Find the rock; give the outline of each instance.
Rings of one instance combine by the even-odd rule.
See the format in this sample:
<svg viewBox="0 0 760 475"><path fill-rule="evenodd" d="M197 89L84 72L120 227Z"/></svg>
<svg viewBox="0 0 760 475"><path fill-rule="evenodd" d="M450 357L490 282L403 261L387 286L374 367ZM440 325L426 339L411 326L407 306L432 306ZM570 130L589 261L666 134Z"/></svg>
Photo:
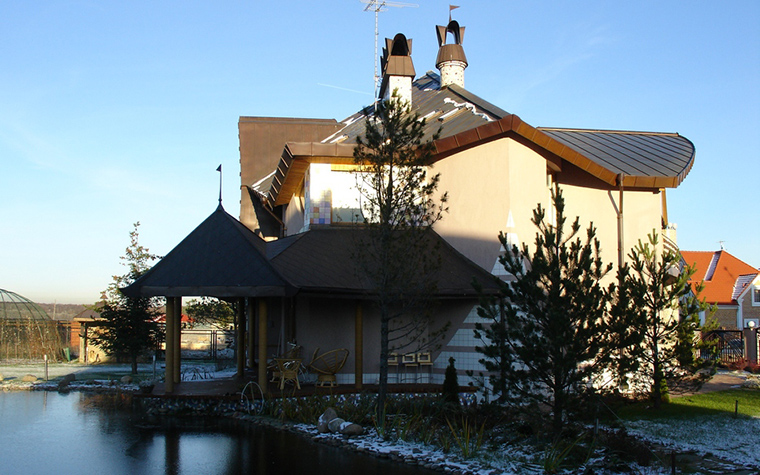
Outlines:
<svg viewBox="0 0 760 475"><path fill-rule="evenodd" d="M354 436L363 435L364 431L363 427L357 424L349 422L344 422L340 428L340 433L344 435L350 436Z"/></svg>
<svg viewBox="0 0 760 475"><path fill-rule="evenodd" d="M22 375L21 381L24 382L36 382L39 378L31 374L27 374L23 376Z"/></svg>
<svg viewBox="0 0 760 475"><path fill-rule="evenodd" d="M134 381L133 380L132 376L129 375L125 375L120 379L121 383L126 384L130 384Z"/></svg>
<svg viewBox="0 0 760 475"><path fill-rule="evenodd" d="M345 421L342 419L337 417L328 422L328 428L330 432L335 433L339 433L340 431L341 426Z"/></svg>
<svg viewBox="0 0 760 475"><path fill-rule="evenodd" d="M740 386L743 388L756 389L760 389L760 380L754 379L749 379L749 378Z"/></svg>
<svg viewBox="0 0 760 475"><path fill-rule="evenodd" d="M74 372L69 374L65 375L58 384L58 390L60 391L65 389L68 388L69 384L76 379Z"/></svg>
<svg viewBox="0 0 760 475"><path fill-rule="evenodd" d="M139 383L139 387L142 393L145 394L151 394L154 388L155 384L152 380L148 381L142 381Z"/></svg>
<svg viewBox="0 0 760 475"><path fill-rule="evenodd" d="M317 429L319 433L326 433L330 431L328 425L330 421L337 418L337 412L332 408L327 408L325 412L319 417L318 422Z"/></svg>

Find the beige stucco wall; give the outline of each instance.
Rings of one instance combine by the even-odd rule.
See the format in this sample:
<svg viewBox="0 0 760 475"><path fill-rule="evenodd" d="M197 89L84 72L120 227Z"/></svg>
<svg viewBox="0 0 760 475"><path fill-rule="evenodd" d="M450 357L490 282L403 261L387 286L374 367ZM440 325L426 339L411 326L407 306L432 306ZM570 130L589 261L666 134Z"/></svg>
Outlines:
<svg viewBox="0 0 760 475"><path fill-rule="evenodd" d="M547 179L545 159L533 150L509 138L504 138L457 154L438 162L432 171L440 174L439 191L449 193L449 212L436 226L436 231L462 253L487 270L492 270L500 250L498 239L499 232L510 233L516 244L526 243L532 247L537 229L532 223L533 211L540 202L545 209L550 210L550 189ZM602 189L600 181L574 178L567 183L560 183L565 199L568 227L578 215L582 229L581 237L585 238L585 230L592 221L601 244L603 260L617 265L618 254L617 208L619 199L619 191ZM654 230L661 234L661 197L656 192L624 192L624 249L626 256L639 239L646 240L646 235Z"/></svg>
<svg viewBox="0 0 760 475"><path fill-rule="evenodd" d="M510 139L502 139L456 154L437 163L431 172L440 174L439 192L449 192L449 211L435 227L436 231L458 250L482 267L490 271L493 267L500 249L498 235L500 231L515 233L518 241L533 241L535 229L530 222L532 211L540 201L545 208L550 200L550 193L546 182L545 161L529 149ZM515 225L508 228L508 222ZM510 211L513 218L509 222Z"/></svg>
<svg viewBox="0 0 760 475"><path fill-rule="evenodd" d="M618 233L617 210L619 206L620 195L618 190L611 191L568 185L563 186L568 222L572 222L576 216L580 216L581 231L578 236L585 239L585 231L592 222L595 227L597 236L601 245L601 255L604 262L618 264ZM638 241L648 242L647 235L655 230L659 237L658 251L662 251L661 195L650 192L630 191L623 194L623 227L624 231L623 248L625 259Z"/></svg>

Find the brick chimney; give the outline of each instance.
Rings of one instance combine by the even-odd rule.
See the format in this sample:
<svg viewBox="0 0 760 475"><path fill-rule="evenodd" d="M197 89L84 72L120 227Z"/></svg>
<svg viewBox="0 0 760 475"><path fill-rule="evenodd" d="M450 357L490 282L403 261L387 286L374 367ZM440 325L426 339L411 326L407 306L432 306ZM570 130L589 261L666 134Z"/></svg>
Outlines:
<svg viewBox="0 0 760 475"><path fill-rule="evenodd" d="M468 65L462 45L465 27L460 27L457 21L450 21L446 27L437 25L436 29L439 46L439 50L436 61L436 67L439 69L441 77L441 88L452 84L456 84L464 89L464 70ZM448 33L452 33L454 44L446 44Z"/></svg>
<svg viewBox="0 0 760 475"><path fill-rule="evenodd" d="M403 34L399 33L391 40L386 37L386 45L383 49L383 54L381 58L382 81L379 93L379 97L385 100L389 99L392 95L395 90L402 101L406 101L410 106L412 99L412 82L415 76L415 72L411 56L412 44L412 40L406 38Z"/></svg>

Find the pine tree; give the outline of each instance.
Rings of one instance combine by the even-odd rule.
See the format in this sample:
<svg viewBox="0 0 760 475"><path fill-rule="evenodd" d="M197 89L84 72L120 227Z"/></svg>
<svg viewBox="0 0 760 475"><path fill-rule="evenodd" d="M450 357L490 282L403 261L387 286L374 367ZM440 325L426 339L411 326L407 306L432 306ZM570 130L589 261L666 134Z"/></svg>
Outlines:
<svg viewBox="0 0 760 475"><path fill-rule="evenodd" d="M191 300L186 307L185 311L189 317L193 319L195 323L202 325L210 325L224 329L228 328L234 324L235 315L235 311L231 305L224 301L211 297L201 297L200 300Z"/></svg>
<svg viewBox="0 0 760 475"><path fill-rule="evenodd" d="M700 328L699 313L710 308L696 297L701 290L701 285L693 289L688 284L696 269L691 266L681 267L681 255L666 249L662 253L657 253L659 238L654 230L648 237L648 242L639 241L629 255L630 272L626 272L622 287L628 290L628 302L624 309L627 313L626 320L636 334L640 335L640 341L626 349L630 356L641 363L636 374L648 381L650 397L655 408L659 408L663 402L667 402L667 379L674 383L688 376L686 369L694 364L694 351L700 348L698 344L695 348L695 334Z"/></svg>
<svg viewBox="0 0 760 475"><path fill-rule="evenodd" d="M151 262L157 258L146 248L139 244L138 221L130 235L130 243L121 259L128 270L126 274L113 277L113 281L102 295L102 303L94 309L100 314L102 323L92 340L109 355L120 357L125 356L129 358L133 375L137 373L137 358L147 349L154 348L163 338L163 334L155 320L159 303L157 299L144 297L128 297L121 293L120 289L132 283L149 269Z"/></svg>
<svg viewBox="0 0 760 475"><path fill-rule="evenodd" d="M481 317L491 321L490 325L476 324L476 335L484 344L476 349L485 356L480 360L490 374L490 382L500 401L520 405L545 405L551 409L553 430L560 433L566 414L588 390L587 386L603 371L611 353L606 317L611 291L601 286L600 281L612 268L612 264L604 265L600 256L600 247L592 224L587 230L585 240L579 237L580 226L577 218L567 231L562 192L558 187L551 193L556 215L556 225L552 225L546 211L540 204L534 211L532 221L538 229L532 255L527 245L510 247L503 232L499 238L506 251L499 261L514 278L500 282L500 294L493 298L484 298L478 312Z"/></svg>
<svg viewBox="0 0 760 475"><path fill-rule="evenodd" d="M357 145L354 150L354 159L359 169L357 185L362 200L361 207L364 220L362 237L356 248L361 250L354 257L380 314L380 369L378 399L378 421L384 425L382 414L386 400L388 377L388 357L391 351L415 345L417 351L434 346L445 328L432 329L432 299L436 286L433 276L440 263L440 256L437 249L431 249L432 225L442 218L447 198L445 192L437 202L435 198L440 175L428 176L429 163L433 150L432 140L425 141L425 121L411 111L411 107L394 93L389 100L378 103L375 114L367 117L364 137L357 137Z"/></svg>

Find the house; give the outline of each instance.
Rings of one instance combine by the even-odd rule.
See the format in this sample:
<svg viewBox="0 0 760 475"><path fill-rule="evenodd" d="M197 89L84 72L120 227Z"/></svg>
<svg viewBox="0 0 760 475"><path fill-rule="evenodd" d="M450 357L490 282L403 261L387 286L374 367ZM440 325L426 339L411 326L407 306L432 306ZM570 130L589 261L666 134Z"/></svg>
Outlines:
<svg viewBox="0 0 760 475"><path fill-rule="evenodd" d="M740 260L724 250L714 252L702 251L681 251L684 263L695 267L696 271L689 283L693 286L701 283L704 287L699 296L709 304L715 305L717 309L714 315L720 328L730 330L741 330L747 328L760 328L760 270Z"/></svg>
<svg viewBox="0 0 760 475"><path fill-rule="evenodd" d="M605 260L620 264L633 244L654 230L665 235L666 245L672 246L665 189L678 187L694 164L694 145L679 134L536 127L467 90L464 84L468 63L463 46L465 28L454 21L436 28L439 49L435 64L440 73L429 71L417 77L412 58L412 41L401 34L387 40L381 60L383 74L379 101L398 93L426 123L427 137L441 129L429 167L440 176L439 190L449 194L449 212L435 226L434 238L442 250L443 265L438 274L438 321L452 323L441 348L433 352L429 378L440 383L450 356L455 357L461 381L466 383L465 370L481 371L473 331L477 316L478 297L471 284L474 279L494 291L493 276L507 277L497 262L502 249L497 235L504 231L510 243L533 242L536 230L530 219L537 204L551 210L551 188L557 183L564 191L567 216L580 216L582 225L595 224ZM296 341L308 356L316 349L349 348L353 353L337 381L358 386L377 381L379 368L379 317L351 259L361 216L353 153L357 137L363 136L366 119L375 112L372 104L341 121L318 119L240 117L239 126L241 175L241 208L239 222L220 207L157 265L125 291L137 295L165 295L173 306L181 296L206 295L238 300L239 339L244 340L248 320L248 366L252 366L283 350L286 342ZM239 353L238 372L245 363Z"/></svg>

